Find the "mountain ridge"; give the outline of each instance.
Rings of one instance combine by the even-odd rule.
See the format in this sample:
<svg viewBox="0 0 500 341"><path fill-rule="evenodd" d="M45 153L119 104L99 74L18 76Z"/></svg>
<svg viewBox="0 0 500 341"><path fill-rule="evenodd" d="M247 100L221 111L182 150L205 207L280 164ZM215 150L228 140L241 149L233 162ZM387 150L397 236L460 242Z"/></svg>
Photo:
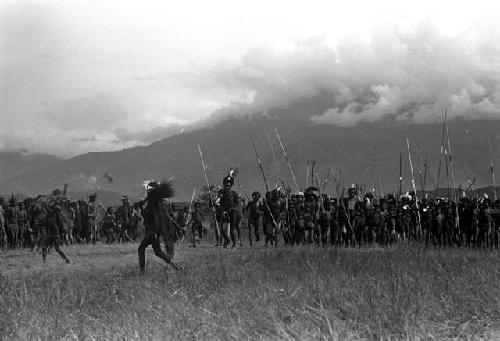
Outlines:
<svg viewBox="0 0 500 341"><path fill-rule="evenodd" d="M399 177L399 154L403 155L403 186L411 191L411 176L409 170L406 137L410 140L417 190L421 184L419 179L426 157L429 165L426 189L436 187L436 182L442 126L436 123L416 124L389 122L362 123L352 127L340 127L324 124L316 124L305 118L296 111L288 116L284 108L249 117L229 118L211 126L178 134L155 142L147 146L140 146L113 152L90 152L64 160L56 158L41 164L16 164L23 169L13 172L12 165L1 167L10 170L0 177L0 193L22 192L31 195L50 192L67 182L74 191L105 190L136 197L143 196L142 181L146 179L162 180L173 178L178 200L189 200L195 186L199 191L204 184L204 177L197 145L201 145L210 182L219 185L230 167L240 167L235 189L247 193L265 188L252 146L251 137L255 142L270 188L275 186L277 175L276 164L271 153L268 137L272 142L281 176L288 184L292 183L289 171L275 133L274 128L278 129L300 186L304 189L307 160L315 160L317 174L322 183L332 169L335 176L341 168L344 187L356 182L367 188L380 187L385 191L393 192L397 185ZM476 187L491 185L487 138L491 139L494 146L500 142L500 121L453 121L448 123L454 163L454 175L458 185L476 177ZM445 162L443 158L440 179L440 188L446 184ZM326 190L333 192L331 177ZM112 178L112 182L106 179L105 174ZM451 183L451 173L447 180Z"/></svg>

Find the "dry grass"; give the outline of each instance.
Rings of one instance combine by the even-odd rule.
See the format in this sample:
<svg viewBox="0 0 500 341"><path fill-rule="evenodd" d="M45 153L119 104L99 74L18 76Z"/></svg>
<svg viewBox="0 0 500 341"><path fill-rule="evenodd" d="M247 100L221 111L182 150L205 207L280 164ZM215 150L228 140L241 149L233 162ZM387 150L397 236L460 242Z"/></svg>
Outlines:
<svg viewBox="0 0 500 341"><path fill-rule="evenodd" d="M495 338L495 323L500 321L500 259L498 254L463 250L424 250L417 247L403 247L390 250L327 250L307 248L249 249L232 252L228 250L198 249L184 262L185 270L176 272L157 262L150 262L145 277L139 275L135 264L130 263L108 269L86 267L79 271L63 272L37 272L0 278L0 334L9 339L184 339L361 339L468 339Z"/></svg>

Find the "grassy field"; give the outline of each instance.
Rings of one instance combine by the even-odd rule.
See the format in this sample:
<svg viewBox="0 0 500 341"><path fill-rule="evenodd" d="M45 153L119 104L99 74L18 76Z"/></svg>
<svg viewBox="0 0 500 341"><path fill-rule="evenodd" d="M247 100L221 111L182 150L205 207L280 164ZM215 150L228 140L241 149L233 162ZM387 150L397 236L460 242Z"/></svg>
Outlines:
<svg viewBox="0 0 500 341"><path fill-rule="evenodd" d="M162 264L150 253L145 277L138 274L136 259L136 245L107 246L65 248L73 262L67 266L53 252L47 264L41 264L41 256L19 251L11 255L0 254L0 270L3 274L0 279L0 335L6 339L96 339L181 339L185 340L208 339L315 339L500 339L500 255L480 251L458 250L424 250L418 247L400 247L388 250L378 249L323 249L312 247L265 249L220 250L207 245L194 249L179 247L176 258L185 268L177 272ZM22 270L11 269L17 263L25 265Z"/></svg>

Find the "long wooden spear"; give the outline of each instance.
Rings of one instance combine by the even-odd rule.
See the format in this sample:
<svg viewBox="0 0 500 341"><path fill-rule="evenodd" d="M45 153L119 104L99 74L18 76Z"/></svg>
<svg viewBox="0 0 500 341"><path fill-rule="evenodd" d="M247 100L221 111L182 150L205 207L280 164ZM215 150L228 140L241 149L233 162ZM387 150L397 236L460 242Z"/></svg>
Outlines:
<svg viewBox="0 0 500 341"><path fill-rule="evenodd" d="M253 139L250 134L250 137L259 166L262 175L266 188L266 193L269 192L269 188L265 175L261 161L257 151L255 143ZM266 198L264 198L264 202L265 206L268 210L271 217L274 225L277 230L279 227L275 219L272 211L267 202ZM274 232L273 230L273 234L274 236Z"/></svg>
<svg viewBox="0 0 500 341"><path fill-rule="evenodd" d="M340 169L339 169L337 178L330 167L329 170L330 175L335 183L336 183L336 192L338 200L340 200L341 192L340 194L341 179L340 181L341 176L341 172ZM333 181L332 184L333 186Z"/></svg>
<svg viewBox="0 0 500 341"><path fill-rule="evenodd" d="M426 157L426 160L424 164L424 174L423 189L423 193L425 193L426 189L427 176L428 164L428 160Z"/></svg>
<svg viewBox="0 0 500 341"><path fill-rule="evenodd" d="M296 187L296 190L299 191L300 189L296 180L296 178L293 172L290 161L288 155L287 155L284 147L277 129L275 126L275 131L279 142L283 152L285 160L286 160L292 177L293 182Z"/></svg>
<svg viewBox="0 0 500 341"><path fill-rule="evenodd" d="M277 173L277 179L275 187L276 188L278 187L279 181L281 178L280 170L279 166L274 150L273 145L272 143L269 135L267 135L268 140L270 148L272 153L273 159Z"/></svg>
<svg viewBox="0 0 500 341"><path fill-rule="evenodd" d="M470 182L468 187L465 189L465 193L467 193L470 189L471 191L471 189L474 184L476 180L476 178L475 176L471 182Z"/></svg>
<svg viewBox="0 0 500 341"><path fill-rule="evenodd" d="M402 175L402 155L400 152L400 156L399 173L399 193L401 196L402 192L402 178L403 180Z"/></svg>
<svg viewBox="0 0 500 341"><path fill-rule="evenodd" d="M435 195L437 198L438 194L439 186L440 175L441 169L442 157L444 150L444 142L446 125L447 109L445 109L445 112L443 120L443 126L441 142L440 148L440 152L437 177L436 186L436 190Z"/></svg>
<svg viewBox="0 0 500 341"><path fill-rule="evenodd" d="M196 194L196 185L193 190L192 197L191 197L189 209L188 213L188 217L187 221L190 222L192 221L192 209L194 198ZM185 232L181 239L180 243L183 244L185 235ZM195 240L195 236L193 234L193 240Z"/></svg>
<svg viewBox="0 0 500 341"><path fill-rule="evenodd" d="M323 205L322 200L323 199L322 196L322 192L321 188L320 181L318 173L315 173L315 177L317 182L319 195L320 196L319 199L320 204Z"/></svg>
<svg viewBox="0 0 500 341"><path fill-rule="evenodd" d="M269 187L267 181L262 165L260 158L257 151L255 143L251 135L250 136L250 137L257 160L265 185L266 189L266 192L269 192Z"/></svg>
<svg viewBox="0 0 500 341"><path fill-rule="evenodd" d="M196 192L196 185L193 190L192 196L190 202L189 213L190 215L192 211L192 207L194 199Z"/></svg>
<svg viewBox="0 0 500 341"><path fill-rule="evenodd" d="M488 138L489 149L490 153L490 170L492 178L493 185L493 189L495 201L497 200L497 196L496 185L494 169L493 156L492 147L490 139Z"/></svg>
<svg viewBox="0 0 500 341"><path fill-rule="evenodd" d="M460 226L459 216L458 205L457 203L459 195L456 195L455 186L455 181L453 167L453 161L451 147L450 142L449 131L448 126L446 127L447 139L448 150L450 169L451 173L452 185L452 194L454 202L456 203L455 208L456 217L455 220L456 227Z"/></svg>
<svg viewBox="0 0 500 341"><path fill-rule="evenodd" d="M415 195L415 202L417 210L418 228L417 234L421 235L422 231L421 225L421 221L419 208L418 197L415 183L413 166L412 161L410 147L409 140L407 137L407 144L409 159L410 166L412 179L412 184Z"/></svg>
<svg viewBox="0 0 500 341"><path fill-rule="evenodd" d="M307 146L306 144L307 152L307 157L306 172L305 181L305 185L304 189L310 187L308 186L309 182L309 177L311 162L309 158L310 158L311 148L310 144L310 140L311 139L307 138Z"/></svg>
<svg viewBox="0 0 500 341"><path fill-rule="evenodd" d="M315 174L314 170L316 161L314 160L312 161L311 176L311 186L314 186L314 178Z"/></svg>
<svg viewBox="0 0 500 341"><path fill-rule="evenodd" d="M217 234L220 238L221 233L219 225L217 220L217 216L215 206L215 204L212 199L212 193L206 170L206 166L205 165L201 148L199 144L198 143L198 148L199 152L205 179L208 193L209 195L209 202L211 205L213 213L213 219L214 219L217 232ZM219 244L219 240L216 240L217 244Z"/></svg>
<svg viewBox="0 0 500 341"><path fill-rule="evenodd" d="M308 188L309 170L310 170L310 160L307 160L306 170L305 183L305 188Z"/></svg>
<svg viewBox="0 0 500 341"><path fill-rule="evenodd" d="M324 182L322 189L322 192L324 192L328 183L329 179L329 174L327 174L327 175Z"/></svg>
<svg viewBox="0 0 500 341"><path fill-rule="evenodd" d="M444 151L445 153L445 157L446 175L447 197L450 198L450 194L449 177L449 172L448 155L448 151L446 146Z"/></svg>
<svg viewBox="0 0 500 341"><path fill-rule="evenodd" d="M452 183L452 194L455 201L458 198L455 198L456 194L455 180L454 176L453 163L452 152L450 142L449 131L448 126L446 127L447 135L448 154L449 160L450 168Z"/></svg>

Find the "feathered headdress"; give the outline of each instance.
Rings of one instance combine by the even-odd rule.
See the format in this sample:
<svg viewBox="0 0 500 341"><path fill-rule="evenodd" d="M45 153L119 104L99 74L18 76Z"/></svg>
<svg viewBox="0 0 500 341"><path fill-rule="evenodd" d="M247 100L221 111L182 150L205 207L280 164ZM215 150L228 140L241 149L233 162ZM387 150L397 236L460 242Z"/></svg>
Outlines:
<svg viewBox="0 0 500 341"><path fill-rule="evenodd" d="M238 175L239 171L238 167L234 168L231 167L229 172L229 176L233 177L234 178Z"/></svg>
<svg viewBox="0 0 500 341"><path fill-rule="evenodd" d="M153 180L147 179L145 180L144 180L142 184L146 191L148 191L152 189L153 187L153 183L155 184L157 183Z"/></svg>
<svg viewBox="0 0 500 341"><path fill-rule="evenodd" d="M147 198L152 201L159 202L166 198L170 198L174 196L175 192L172 185L171 181L168 180L160 182L156 182L152 180L146 180L143 184L147 192Z"/></svg>
<svg viewBox="0 0 500 341"><path fill-rule="evenodd" d="M234 185L234 180L235 178L238 174L238 168L233 168L231 167L229 172L227 176L223 178L223 184L229 184L230 186Z"/></svg>

